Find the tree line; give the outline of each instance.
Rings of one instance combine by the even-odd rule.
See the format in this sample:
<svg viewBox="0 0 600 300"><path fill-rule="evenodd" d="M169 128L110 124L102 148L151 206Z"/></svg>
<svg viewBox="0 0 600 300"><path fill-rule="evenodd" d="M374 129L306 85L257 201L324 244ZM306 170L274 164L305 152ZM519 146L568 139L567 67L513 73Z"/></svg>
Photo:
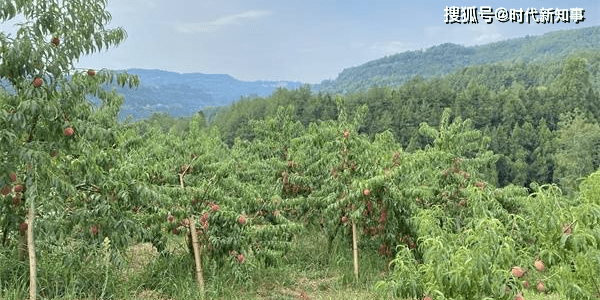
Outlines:
<svg viewBox="0 0 600 300"><path fill-rule="evenodd" d="M599 89L600 51L585 51L561 59L551 60L543 63L509 62L468 67L451 74L426 79L418 75L399 87L372 87L359 92L344 95L346 109L352 111L365 104L369 107L364 123L358 130L371 136L389 129L407 151L423 148L431 141L417 132L421 123L436 124L444 108L451 108L451 119L458 117L471 120L474 127L490 138L489 148L501 156L489 177L498 187L512 184L528 187L532 182L543 183L557 183L571 191L580 177L598 168L598 144L600 140L598 120L600 116ZM252 139L253 135L247 125L250 120L261 119L274 114L279 106L292 105L294 118L306 126L312 122L321 122L338 118L334 94L312 91L308 85L295 90L279 89L269 97L264 98L242 99L229 107L219 110L209 123L218 128L225 142L231 146L235 138Z"/></svg>

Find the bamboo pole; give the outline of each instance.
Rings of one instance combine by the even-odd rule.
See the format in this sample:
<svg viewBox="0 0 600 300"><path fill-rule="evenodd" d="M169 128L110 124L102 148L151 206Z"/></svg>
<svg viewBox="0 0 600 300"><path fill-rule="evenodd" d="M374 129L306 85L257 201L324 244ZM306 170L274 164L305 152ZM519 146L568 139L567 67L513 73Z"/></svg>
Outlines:
<svg viewBox="0 0 600 300"><path fill-rule="evenodd" d="M353 252L354 272L356 281L358 281L359 275L358 253L357 239L356 226L354 220L352 222L352 238Z"/></svg>
<svg viewBox="0 0 600 300"><path fill-rule="evenodd" d="M34 204L32 200L32 202L29 211L27 233L27 244L29 257L30 281L30 288L29 286L30 295L29 300L35 300L37 295L36 276L36 257L34 245L33 231L34 219Z"/></svg>

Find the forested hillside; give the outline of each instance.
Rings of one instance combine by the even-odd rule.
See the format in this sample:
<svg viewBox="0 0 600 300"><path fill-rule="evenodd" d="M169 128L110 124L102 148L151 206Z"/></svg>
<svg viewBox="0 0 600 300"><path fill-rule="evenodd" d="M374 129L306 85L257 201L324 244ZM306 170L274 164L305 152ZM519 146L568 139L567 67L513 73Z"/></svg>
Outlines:
<svg viewBox="0 0 600 300"><path fill-rule="evenodd" d="M314 86L315 90L326 92L340 93L357 92L373 86L398 86L418 74L425 78L451 73L468 66L491 64L506 61L518 61L529 63L561 58L575 51L598 49L600 45L600 26L579 29L555 31L539 36L529 36L476 46L467 47L450 43L443 44L422 50L408 51L396 54L368 62L359 66L344 69L335 80L327 80L318 85Z"/></svg>
<svg viewBox="0 0 600 300"><path fill-rule="evenodd" d="M418 127L423 122L435 125L444 108L452 109L452 118L460 117L471 120L475 128L491 138L488 148L502 156L496 164L496 171L487 178L499 186L511 184L528 187L531 182L546 183L559 183L568 189L572 188L579 177L589 173L599 167L599 156L600 132L596 131L600 114L600 105L598 94L600 83L600 52L591 50L574 53L565 58L555 58L543 60L508 62L467 67L450 74L427 79L417 75L398 88L378 87L346 95L346 107L351 111L366 103L369 110L360 131L371 136L387 130L391 131L407 150L423 149L430 141L419 134ZM334 119L338 116L333 96L324 92L313 92L306 86L297 90L278 89L271 97L244 100L220 111L213 123L221 132L226 141L231 144L235 137L249 138L253 137L247 126L249 120L263 118L274 113L279 106L293 105L295 118L305 124Z"/></svg>

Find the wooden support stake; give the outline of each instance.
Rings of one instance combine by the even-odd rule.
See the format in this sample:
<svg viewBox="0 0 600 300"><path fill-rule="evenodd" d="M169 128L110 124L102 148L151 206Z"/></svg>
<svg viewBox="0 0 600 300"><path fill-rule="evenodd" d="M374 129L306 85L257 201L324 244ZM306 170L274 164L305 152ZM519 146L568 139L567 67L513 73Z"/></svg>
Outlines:
<svg viewBox="0 0 600 300"><path fill-rule="evenodd" d="M33 201L29 209L27 233L27 244L29 257L30 281L30 285L29 289L30 293L30 297L29 300L35 300L37 295L36 278L36 257L34 245L33 231L34 219L34 206Z"/></svg>
<svg viewBox="0 0 600 300"><path fill-rule="evenodd" d="M204 295L204 282L202 268L200 252L198 238L197 240L197 235L194 218L192 213L189 219L190 233L192 241L192 245L195 263L196 277L201 294ZM189 164L183 172L179 174L181 188L184 188L184 177L189 168Z"/></svg>
<svg viewBox="0 0 600 300"><path fill-rule="evenodd" d="M190 232L192 239L192 245L193 249L196 268L196 276L199 287L202 294L204 294L204 281L202 271L201 259L198 239L197 236L194 217L193 218L193 214L189 219L190 227Z"/></svg>
<svg viewBox="0 0 600 300"><path fill-rule="evenodd" d="M354 272L356 281L358 282L359 274L358 253L357 239L356 226L354 220L352 222L352 236L353 252Z"/></svg>

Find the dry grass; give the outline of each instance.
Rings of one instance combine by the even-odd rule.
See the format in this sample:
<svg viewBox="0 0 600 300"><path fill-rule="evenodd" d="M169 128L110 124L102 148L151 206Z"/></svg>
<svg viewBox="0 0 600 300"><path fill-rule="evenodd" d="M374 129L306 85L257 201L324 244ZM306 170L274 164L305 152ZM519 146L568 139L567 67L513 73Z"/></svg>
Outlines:
<svg viewBox="0 0 600 300"><path fill-rule="evenodd" d="M125 258L128 263L128 268L123 272L123 276L122 280L127 281L131 275L141 272L152 260L158 256L157 249L150 243L141 243L129 247L125 254Z"/></svg>

